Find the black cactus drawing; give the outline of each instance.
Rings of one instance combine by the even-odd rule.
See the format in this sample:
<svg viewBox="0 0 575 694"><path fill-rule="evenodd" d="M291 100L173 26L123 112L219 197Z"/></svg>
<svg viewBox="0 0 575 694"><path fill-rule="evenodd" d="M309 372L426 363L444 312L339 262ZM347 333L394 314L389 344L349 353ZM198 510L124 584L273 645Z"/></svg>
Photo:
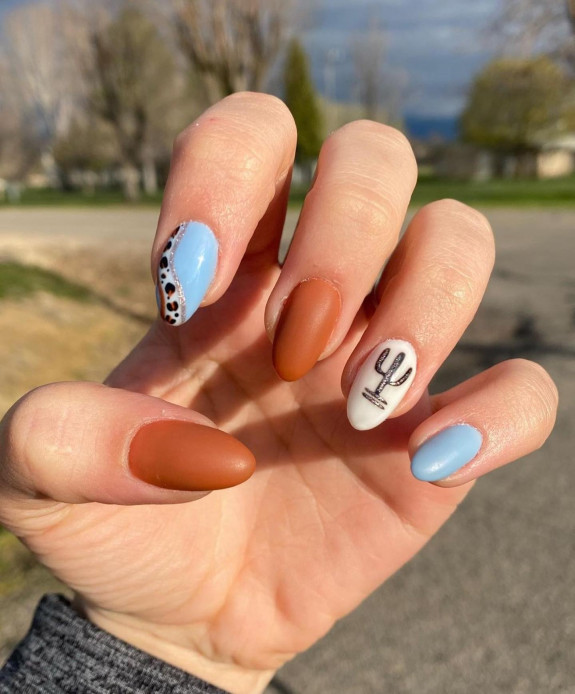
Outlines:
<svg viewBox="0 0 575 694"><path fill-rule="evenodd" d="M386 348L379 357L375 365L375 371L381 375L382 379L375 390L365 389L362 394L367 399L373 404L384 410L388 403L380 395L387 386L397 387L403 385L412 373L413 369L409 368L401 377L393 380L395 374L401 366L406 356L405 352L400 352L395 358L387 372L382 369L390 353L390 349Z"/></svg>

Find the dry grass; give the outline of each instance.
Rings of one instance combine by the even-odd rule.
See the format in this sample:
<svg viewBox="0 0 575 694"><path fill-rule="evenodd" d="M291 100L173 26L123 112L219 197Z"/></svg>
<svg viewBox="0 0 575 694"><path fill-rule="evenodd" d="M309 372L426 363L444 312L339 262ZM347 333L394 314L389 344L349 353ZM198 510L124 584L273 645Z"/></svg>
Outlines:
<svg viewBox="0 0 575 694"><path fill-rule="evenodd" d="M12 259L0 265L0 362L0 413L5 412L14 402L31 389L46 383L65 380L84 380L101 381L143 335L154 313L154 307L148 270L141 257L119 271L119 261L114 261L113 254L103 248L101 254L85 248L74 249L58 247L49 253L41 252L35 260L41 260L44 269L24 265ZM25 631L36 603L46 591L70 592L50 575L13 536L0 528L0 664L4 661Z"/></svg>
<svg viewBox="0 0 575 694"><path fill-rule="evenodd" d="M84 380L101 381L116 363L127 354L132 345L142 336L144 329L143 325L114 312L109 308L94 302L83 302L42 292L34 294L21 300L5 300L0 305L0 332L3 336L0 346L0 362L3 366L0 376L0 410L4 411L18 398L32 388L45 383L64 380Z"/></svg>

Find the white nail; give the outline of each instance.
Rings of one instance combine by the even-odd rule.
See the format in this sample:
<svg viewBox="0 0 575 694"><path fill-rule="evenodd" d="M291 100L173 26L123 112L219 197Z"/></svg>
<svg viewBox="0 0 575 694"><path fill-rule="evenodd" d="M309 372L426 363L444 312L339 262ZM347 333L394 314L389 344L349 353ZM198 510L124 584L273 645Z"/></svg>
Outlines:
<svg viewBox="0 0 575 694"><path fill-rule="evenodd" d="M384 422L399 405L413 381L416 373L417 358L414 348L408 341L390 339L380 344L370 353L357 374L348 397L347 412L350 423L357 430L369 430Z"/></svg>

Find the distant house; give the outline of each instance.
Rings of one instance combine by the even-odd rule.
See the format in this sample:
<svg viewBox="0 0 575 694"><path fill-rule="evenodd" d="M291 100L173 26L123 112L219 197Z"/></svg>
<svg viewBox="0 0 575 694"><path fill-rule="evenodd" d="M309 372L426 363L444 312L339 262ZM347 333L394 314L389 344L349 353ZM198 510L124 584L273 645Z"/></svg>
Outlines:
<svg viewBox="0 0 575 694"><path fill-rule="evenodd" d="M482 181L489 180L495 176L497 171L496 157L490 152L480 149L473 145L459 142L449 142L434 148L429 160L428 167L437 177L467 181Z"/></svg>
<svg viewBox="0 0 575 694"><path fill-rule="evenodd" d="M537 156L536 167L536 174L538 178L543 179L557 178L572 175L575 171L575 133L571 133L545 142L541 145L541 149Z"/></svg>
<svg viewBox="0 0 575 694"><path fill-rule="evenodd" d="M438 177L472 181L483 181L499 177L505 178L530 177L541 179L548 179L566 177L575 173L575 133L539 141L531 151L516 155L486 150L473 145L459 142L448 142L431 148L424 160L423 168L426 173L431 172Z"/></svg>

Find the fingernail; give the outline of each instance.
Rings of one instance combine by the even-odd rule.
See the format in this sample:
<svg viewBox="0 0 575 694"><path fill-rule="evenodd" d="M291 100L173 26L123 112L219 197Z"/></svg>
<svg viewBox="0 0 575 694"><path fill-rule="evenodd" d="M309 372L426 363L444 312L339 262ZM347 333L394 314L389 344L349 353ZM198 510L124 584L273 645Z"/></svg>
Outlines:
<svg viewBox="0 0 575 694"><path fill-rule="evenodd" d="M231 435L214 428L186 421L162 420L147 424L137 431L130 445L129 456L129 467L134 476L152 485L166 489L186 491L206 491L226 488L237 485L249 478L255 469L255 459L250 450Z"/></svg>
<svg viewBox="0 0 575 694"><path fill-rule="evenodd" d="M424 442L413 455L411 465L412 475L422 481L432 482L443 480L460 469L475 458L482 445L482 435L476 428L465 424L460 424L445 429Z"/></svg>
<svg viewBox="0 0 575 694"><path fill-rule="evenodd" d="M331 283L321 279L310 279L302 282L292 291L282 311L275 334L273 346L273 362L278 375L286 381L294 381L301 378L312 369L325 349L337 322L341 306L341 298L338 290Z"/></svg>
<svg viewBox="0 0 575 694"><path fill-rule="evenodd" d="M197 222L183 222L173 233L165 246L159 263L156 281L158 308L163 319L170 324L176 326L185 323L195 312L204 298L214 278L218 259L218 243L211 229L204 224Z"/></svg>
<svg viewBox="0 0 575 694"><path fill-rule="evenodd" d="M360 430L369 430L384 422L398 406L412 383L416 373L417 357L413 346L407 341L391 339L379 345L370 354L358 372L351 388L347 406L348 419L354 428Z"/></svg>

